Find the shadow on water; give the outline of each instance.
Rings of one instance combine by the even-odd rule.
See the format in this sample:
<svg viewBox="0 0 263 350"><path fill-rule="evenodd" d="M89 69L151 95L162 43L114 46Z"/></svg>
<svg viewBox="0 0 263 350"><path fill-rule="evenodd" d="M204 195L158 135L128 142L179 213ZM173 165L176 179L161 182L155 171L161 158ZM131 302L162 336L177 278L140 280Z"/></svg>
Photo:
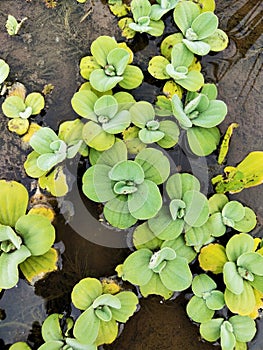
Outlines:
<svg viewBox="0 0 263 350"><path fill-rule="evenodd" d="M47 99L45 114L37 119L42 125L51 127L56 130L62 121L78 117L71 109L70 100L82 81L78 67L80 58L88 54L91 42L100 35L110 35L122 40L117 24L117 19L112 16L104 1L90 0L85 5L79 4L74 0L61 0L55 10L47 9L42 1L36 0L29 2L22 0L0 0L0 57L6 60L11 67L10 80L23 82L30 91L41 91L44 85L50 83L54 85L54 91ZM9 343L28 340L35 350L41 343L40 326L47 314L54 312L71 314L70 293L74 284L82 278L88 276L98 277L115 275L114 269L129 253L127 246L128 231L122 232L111 229L104 223L98 223L100 208L89 201L80 194L78 181L74 182L72 190L66 197L67 205L63 207L63 214L56 217L57 241L64 251L62 255L62 268L31 287L22 278L17 287L0 294L0 349L7 349ZM214 82L218 85L219 97L228 104L228 116L220 128L223 133L231 122L237 122L240 126L234 132L228 157L228 164L235 165L251 151L263 149L262 121L260 117L262 109L262 2L258 0L244 1L218 0L216 12L220 21L220 27L227 32L230 38L230 45L226 50L220 53L208 55L202 59L203 70L207 82ZM185 313L186 300L183 294L171 301L164 302L158 297L154 296L141 300L141 310L128 322L119 338L112 345L104 346L104 350L174 350L215 349L216 347L200 340L198 328L190 322ZM31 180L27 178L23 170L23 162L28 151L23 149L19 137L7 132L5 117L0 112L0 170L1 178L12 179L23 182L30 189ZM149 39L146 35L138 37L129 43L135 52L135 64L140 64L145 74L145 83L133 93L136 99L144 99L153 103L156 95L161 91L161 85L151 78L147 72L147 63L159 47L161 39ZM182 139L181 145L183 153L179 147L169 154L179 171L190 171L200 178L204 193L212 193L209 178L222 171L223 167L216 166L216 153L204 160L189 155ZM248 189L232 197L255 209L259 223L254 233L262 236L263 215L262 188ZM9 38L5 30L5 21L9 13L20 19L27 15L28 19L24 24L18 36ZM259 331L257 337L249 346L249 350L259 350L263 348L262 337L262 322L259 322ZM171 19L167 16L166 21L167 26L166 34L175 32ZM73 164L69 166L77 181L80 176Z"/></svg>

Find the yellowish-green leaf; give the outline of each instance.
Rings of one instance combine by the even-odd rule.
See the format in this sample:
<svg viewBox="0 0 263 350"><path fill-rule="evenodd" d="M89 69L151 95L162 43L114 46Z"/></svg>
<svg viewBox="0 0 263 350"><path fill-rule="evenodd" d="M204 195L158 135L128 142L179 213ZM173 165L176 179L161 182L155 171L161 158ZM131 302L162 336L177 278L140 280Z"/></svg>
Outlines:
<svg viewBox="0 0 263 350"><path fill-rule="evenodd" d="M127 39L131 39L135 36L136 32L137 31L132 30L129 26L130 23L134 23L133 22L132 18L126 17L124 18L123 18L118 21L118 25L119 27L122 31L122 36L126 38Z"/></svg>
<svg viewBox="0 0 263 350"><path fill-rule="evenodd" d="M53 221L55 217L55 213L54 209L47 205L43 204L38 204L29 210L28 214L40 215L48 218L50 221L51 222Z"/></svg>
<svg viewBox="0 0 263 350"><path fill-rule="evenodd" d="M68 188L66 176L63 171L63 167L59 166L52 171L52 172L47 175L47 174L44 175L39 178L39 184L42 189L45 189L53 195L58 197L63 196L68 192Z"/></svg>
<svg viewBox="0 0 263 350"><path fill-rule="evenodd" d="M29 127L29 123L28 119L16 118L14 118L10 120L9 119L8 126L9 131L13 132L21 136L22 135L23 135L28 131Z"/></svg>
<svg viewBox="0 0 263 350"><path fill-rule="evenodd" d="M172 80L168 80L165 84L163 88L163 92L165 96L169 99L171 99L174 94L178 95L181 100L182 98L183 92L183 88L177 84Z"/></svg>
<svg viewBox="0 0 263 350"><path fill-rule="evenodd" d="M228 261L225 251L225 249L222 245L218 244L210 244L202 248L198 258L200 266L204 271L210 271L216 274L222 273L224 264Z"/></svg>
<svg viewBox="0 0 263 350"><path fill-rule="evenodd" d="M128 14L130 10L130 7L121 0L108 0L108 3L111 11L114 15L118 17L122 17Z"/></svg>
<svg viewBox="0 0 263 350"><path fill-rule="evenodd" d="M232 136L233 130L239 126L237 123L232 123L228 128L225 134L221 144L218 159L218 164L222 164L224 161L229 149L229 144L231 136Z"/></svg>
<svg viewBox="0 0 263 350"><path fill-rule="evenodd" d="M22 138L22 141L26 143L30 143L29 142L34 133L40 129L41 127L41 126L35 123L30 123L29 127L26 133Z"/></svg>

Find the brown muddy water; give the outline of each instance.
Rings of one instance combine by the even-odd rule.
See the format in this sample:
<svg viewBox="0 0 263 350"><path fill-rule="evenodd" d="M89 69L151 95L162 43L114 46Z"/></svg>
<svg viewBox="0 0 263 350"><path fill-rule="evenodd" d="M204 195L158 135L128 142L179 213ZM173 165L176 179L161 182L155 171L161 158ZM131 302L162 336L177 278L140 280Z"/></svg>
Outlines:
<svg viewBox="0 0 263 350"><path fill-rule="evenodd" d="M80 58L89 54L90 43L100 35L114 36L118 41L123 40L117 27L117 20L110 12L105 3L98 0L87 0L86 4L79 4L74 0L60 0L56 9L47 9L41 0L0 0L0 57L6 60L12 69L8 80L23 82L29 91L41 91L44 85L50 83L54 85L54 91L48 96L44 115L37 118L37 121L56 130L62 121L78 117L71 109L70 100L82 82L78 67ZM0 349L8 349L9 345L17 341L28 341L34 350L41 344L40 329L41 324L47 315L54 312L71 314L70 293L74 284L82 278L89 276L99 277L115 275L114 267L122 262L129 253L127 246L127 237L130 232L117 232L97 222L96 208L83 198L75 180L72 190L67 196L55 223L57 230L57 243L62 251L61 268L58 272L50 274L46 279L33 286L28 285L22 278L16 288L2 292L0 296ZM227 103L229 112L226 119L220 127L223 134L230 122L237 122L239 126L232 138L227 164L236 166L250 151L263 150L262 90L263 86L262 61L262 25L263 9L261 0L218 0L216 12L220 21L220 28L226 31L230 39L229 47L221 53L209 55L202 59L203 70L206 82L213 82L217 84L220 98ZM191 323L185 313L186 297L182 294L174 300L164 302L156 295L140 301L140 311L131 318L118 338L113 344L104 346L105 350L200 350L216 349L220 347L200 340L197 326ZM19 137L7 131L7 118L0 111L0 178L18 180L32 190L32 179L27 178L23 170L23 164L28 151L23 150ZM153 40L143 35L130 42L131 47L136 51L134 64L139 64L145 72L146 82L134 92L135 99L143 99L153 102L160 89L146 73L147 63L152 56L157 54L161 38ZM186 157L180 149L172 153L173 161L185 171L192 171L202 182L204 192L211 192L208 179L222 171L223 167L216 165L216 154L204 159ZM231 197L253 208L258 217L258 225L253 234L263 237L263 186L246 190ZM5 24L8 13L19 19L28 17L17 37L11 37L6 33ZM263 328L262 321L257 320L259 330L257 336L249 345L249 350L263 350ZM69 165L71 171L77 180L85 164L80 158L78 169L75 163ZM175 32L168 16L166 34Z"/></svg>

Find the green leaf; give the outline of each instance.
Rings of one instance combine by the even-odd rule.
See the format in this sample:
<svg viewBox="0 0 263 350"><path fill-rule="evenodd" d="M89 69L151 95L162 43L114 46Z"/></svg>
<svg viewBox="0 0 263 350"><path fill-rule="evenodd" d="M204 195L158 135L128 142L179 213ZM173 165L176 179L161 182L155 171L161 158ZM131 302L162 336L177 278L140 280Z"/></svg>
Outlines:
<svg viewBox="0 0 263 350"><path fill-rule="evenodd" d="M182 199L183 195L188 191L194 190L195 191L199 191L200 189L200 183L198 179L194 176L190 174L186 173L178 173L171 176L170 176L166 184L166 189L167 193L171 200L172 199Z"/></svg>
<svg viewBox="0 0 263 350"><path fill-rule="evenodd" d="M127 150L126 146L124 142L117 142L108 150L104 151L101 155L97 160L96 164L103 164L112 167L117 163L121 161L127 160Z"/></svg>
<svg viewBox="0 0 263 350"><path fill-rule="evenodd" d="M116 308L111 310L113 318L119 322L124 323L126 323L131 316L133 315L137 308L137 305L139 302L137 297L133 292L129 291L125 291L118 293L116 296L119 300L121 304L121 308L120 309L116 309Z"/></svg>
<svg viewBox="0 0 263 350"><path fill-rule="evenodd" d="M86 310L77 318L73 329L73 333L76 339L80 342L85 344L91 344L95 342L99 332L100 324L102 322L95 314L95 310L92 308L90 308Z"/></svg>
<svg viewBox="0 0 263 350"><path fill-rule="evenodd" d="M234 349L236 343L236 339L234 334L233 333L233 329L231 323L228 321L224 321L220 329L220 344L223 350L230 350Z"/></svg>
<svg viewBox="0 0 263 350"><path fill-rule="evenodd" d="M209 210L207 198L201 193L197 191L188 191L184 193L183 198L184 203L185 202L186 206L184 218L184 221L190 226L195 227L199 227L203 225L208 219L209 215Z"/></svg>
<svg viewBox="0 0 263 350"><path fill-rule="evenodd" d="M159 146L160 146L163 148L170 148L176 145L179 139L180 132L178 127L176 123L170 120L160 121L159 131L163 132L164 133L164 137L157 142Z"/></svg>
<svg viewBox="0 0 263 350"><path fill-rule="evenodd" d="M133 232L133 243L136 249L149 248L147 249L154 250L158 248L159 248L162 242L161 240L156 237L155 236L152 231L149 227L148 222L144 222L144 223L136 227L134 231Z"/></svg>
<svg viewBox="0 0 263 350"><path fill-rule="evenodd" d="M164 31L165 27L165 25L163 21L161 20L156 21L152 20L151 19L149 25L150 29L147 30L147 33L153 36L158 37L162 35Z"/></svg>
<svg viewBox="0 0 263 350"><path fill-rule="evenodd" d="M252 281L250 281L250 285L254 288L262 293L263 293L263 278L262 276L254 275L254 280Z"/></svg>
<svg viewBox="0 0 263 350"><path fill-rule="evenodd" d="M63 316L57 313L55 313L50 315L45 319L45 320L41 328L41 333L44 340L46 342L54 340L59 340L63 341L63 336L62 331L60 325L60 320L62 317Z"/></svg>
<svg viewBox="0 0 263 350"><path fill-rule="evenodd" d="M244 281L244 287L243 292L239 294L235 294L230 291L230 290L226 288L224 295L225 299L225 302L227 306L232 313L237 313L241 315L247 315L251 314L254 309L256 305L256 302L254 292L252 286L246 281Z"/></svg>
<svg viewBox="0 0 263 350"><path fill-rule="evenodd" d="M200 333L203 338L208 341L213 342L214 342L220 338L220 329L222 324L224 320L223 318L216 318L204 323L201 323L200 328Z"/></svg>
<svg viewBox="0 0 263 350"><path fill-rule="evenodd" d="M256 215L253 210L247 207L244 207L245 211L245 214L243 218L239 221L235 222L233 228L237 231L242 232L244 233L249 232L253 229L254 229L257 223L257 219Z"/></svg>
<svg viewBox="0 0 263 350"><path fill-rule="evenodd" d="M133 284L141 286L147 284L150 280L154 272L148 267L148 265L153 254L149 249L141 249L134 252L127 257L123 264L123 273L122 278L124 281L126 280Z"/></svg>
<svg viewBox="0 0 263 350"><path fill-rule="evenodd" d="M182 233L184 226L184 220L180 219L173 220L171 216L169 208L167 206L163 206L157 214L156 216L148 220L148 223L150 228L157 238L164 240L171 240L175 239Z"/></svg>
<svg viewBox="0 0 263 350"><path fill-rule="evenodd" d="M5 116L6 116L9 118L18 118L20 113L20 112L24 112L26 108L26 106L22 98L18 96L10 96L6 98L2 104L2 110Z"/></svg>
<svg viewBox="0 0 263 350"><path fill-rule="evenodd" d="M65 340L66 344L70 346L73 350L97 350L97 346L94 344L84 344L77 341L76 339L72 338L66 338ZM45 349L48 350L52 350L50 349Z"/></svg>
<svg viewBox="0 0 263 350"><path fill-rule="evenodd" d="M202 298L204 293L210 292L216 288L217 286L213 279L208 276L209 275L204 274L200 274L200 275L195 276L192 283L192 288L193 292L196 296Z"/></svg>
<svg viewBox="0 0 263 350"><path fill-rule="evenodd" d="M102 288L101 284L99 280L95 278L88 277L79 281L74 287L71 294L72 303L73 303L75 307L81 310L85 310L89 308L92 304L94 300L102 294Z"/></svg>
<svg viewBox="0 0 263 350"><path fill-rule="evenodd" d="M38 168L46 172L50 170L56 165L60 163L64 160L66 159L66 152L64 153L48 153L40 155L39 156L37 159L37 164Z"/></svg>
<svg viewBox="0 0 263 350"><path fill-rule="evenodd" d="M0 242L4 244L6 242L4 241L8 241L17 249L19 249L22 243L20 238L10 226L0 225ZM8 251L2 249L1 250L5 252L9 252Z"/></svg>
<svg viewBox="0 0 263 350"><path fill-rule="evenodd" d="M130 126L131 120L131 116L128 110L122 110L113 117L109 122L102 124L102 127L105 132L112 134L117 134L124 131L124 130Z"/></svg>
<svg viewBox="0 0 263 350"><path fill-rule="evenodd" d="M28 204L29 197L26 188L21 184L15 181L0 180L0 224L9 226L14 227L18 219L25 214Z"/></svg>
<svg viewBox="0 0 263 350"><path fill-rule="evenodd" d="M201 113L199 113L198 117L193 120L193 124L204 128L210 128L215 126L221 123L224 119L227 113L227 108L226 104L222 101L212 100L212 102L211 100L207 109Z"/></svg>
<svg viewBox="0 0 263 350"><path fill-rule="evenodd" d="M112 50L111 50L108 55L107 57L107 61L109 65L111 65L115 68L116 74L116 75L121 76L124 72L128 64L130 57L130 55L128 51L124 49L120 48L116 48Z"/></svg>
<svg viewBox="0 0 263 350"><path fill-rule="evenodd" d="M231 292L235 294L241 294L244 288L244 284L243 279L238 272L236 264L234 262L228 261L230 262L226 262L223 268L223 272L224 282L226 286Z"/></svg>
<svg viewBox="0 0 263 350"><path fill-rule="evenodd" d="M151 144L160 140L164 137L164 133L160 131L156 130L149 130L145 128L143 129L141 129L138 134L141 141L146 144Z"/></svg>
<svg viewBox="0 0 263 350"><path fill-rule="evenodd" d="M206 223L208 229L210 233L213 237L219 237L225 234L226 230L226 227L224 223L223 224L223 220L222 216L220 212L219 212L212 214L208 219L208 220Z"/></svg>
<svg viewBox="0 0 263 350"><path fill-rule="evenodd" d="M90 199L96 202L105 202L115 197L115 194L112 188L112 184L108 174L111 169L108 165L97 164L87 169L83 176L82 181L83 185L82 188L85 195Z"/></svg>
<svg viewBox="0 0 263 350"><path fill-rule="evenodd" d="M166 71L166 66L170 63L165 57L161 56L155 56L149 61L148 70L149 72L154 78L162 80L171 78L170 77Z"/></svg>
<svg viewBox="0 0 263 350"><path fill-rule="evenodd" d="M191 285L192 279L192 275L186 259L182 257L177 257L173 260L167 261L166 264L165 268L159 273L161 281L162 281L165 287L171 290L176 291L181 291L186 289Z"/></svg>
<svg viewBox="0 0 263 350"><path fill-rule="evenodd" d="M109 322L100 321L100 323L98 335L96 341L96 345L109 344L113 342L116 338L118 334L118 325L116 321L112 319L113 320L107 321Z"/></svg>
<svg viewBox="0 0 263 350"><path fill-rule="evenodd" d="M113 295L109 294L103 294L99 296L93 301L92 306L95 309L105 305L110 307L111 308L120 309L121 307L121 303L117 297Z"/></svg>
<svg viewBox="0 0 263 350"><path fill-rule="evenodd" d="M186 228L188 229L185 233L185 238L187 246L193 246L196 252L199 252L201 247L206 244L211 242L211 237L210 232L207 225L208 220L203 226L199 227Z"/></svg>
<svg viewBox="0 0 263 350"><path fill-rule="evenodd" d="M102 69L96 69L90 73L90 82L92 87L97 90L101 92L105 92L115 87L118 83L124 79L123 76L112 76L106 75L104 70Z"/></svg>
<svg viewBox="0 0 263 350"><path fill-rule="evenodd" d="M46 253L50 249L53 244L55 240L55 228L51 223L49 219L43 216L31 214L29 214L20 217L17 222L15 226L16 230L22 238L24 243L31 253L31 255L38 256Z"/></svg>
<svg viewBox="0 0 263 350"><path fill-rule="evenodd" d="M47 174L46 173L42 176L39 179L39 186L43 189L45 189L53 195L58 197L63 196L67 193L69 189L68 188L67 179L62 166L58 166L54 168L54 170Z"/></svg>
<svg viewBox="0 0 263 350"><path fill-rule="evenodd" d="M229 201L224 207L222 211L223 220L225 224L233 228L235 221L239 221L243 219L245 214L245 209L241 203L237 201Z"/></svg>
<svg viewBox="0 0 263 350"><path fill-rule="evenodd" d="M110 170L108 175L111 180L116 181L120 181L122 180L135 182L133 183L137 184L142 184L144 180L144 173L143 169L138 163L131 160L126 160L115 164L115 166Z"/></svg>
<svg viewBox="0 0 263 350"><path fill-rule="evenodd" d="M185 39L182 40L182 41L189 50L193 53L197 55L203 56L208 54L210 50L210 45L202 41L192 41Z"/></svg>
<svg viewBox="0 0 263 350"><path fill-rule="evenodd" d="M114 94L114 98L117 100L118 104L118 112L125 110L129 110L133 105L136 102L133 96L129 93L122 91L121 91Z"/></svg>
<svg viewBox="0 0 263 350"><path fill-rule="evenodd" d="M249 253L245 253L238 257L237 262L237 266L238 266L242 267L256 275L263 276L263 256L260 254L256 252L247 252Z"/></svg>
<svg viewBox="0 0 263 350"><path fill-rule="evenodd" d="M19 250L16 250L10 253L2 253L0 256L0 288L3 289L9 289L13 287L18 283L19 279L18 265L27 259L31 254L29 250L28 250L26 246L22 245Z"/></svg>
<svg viewBox="0 0 263 350"><path fill-rule="evenodd" d="M192 126L192 122L191 121L186 114L183 108L183 104L178 95L174 94L172 97L172 109L174 117L177 119L180 125L180 126L188 128Z"/></svg>
<svg viewBox="0 0 263 350"><path fill-rule="evenodd" d="M57 251L53 248L50 248L45 254L38 256L31 256L21 263L19 267L26 279L32 284L33 284L37 281L43 278L46 274L57 270L58 255Z"/></svg>
<svg viewBox="0 0 263 350"><path fill-rule="evenodd" d="M122 229L126 229L134 225L137 221L137 219L132 216L129 210L127 200L128 200L127 196L123 195L120 195L115 198L112 199L105 204L103 212L106 219L113 227L116 227Z"/></svg>
<svg viewBox="0 0 263 350"><path fill-rule="evenodd" d="M144 77L142 72L140 68L136 66L132 65L128 65L122 75L123 81L122 79L119 83L119 86L125 89L129 89L128 90L137 88L142 82Z"/></svg>
<svg viewBox="0 0 263 350"><path fill-rule="evenodd" d="M90 49L93 56L98 64L103 67L108 63L107 58L109 54L113 49L118 48L118 46L116 40L109 36L99 36L97 39L92 42Z"/></svg>
<svg viewBox="0 0 263 350"><path fill-rule="evenodd" d="M243 316L235 315L230 318L229 321L231 324L233 328L234 334L236 338L237 341L242 342L248 342L252 340L255 335L257 330L256 327L255 321L251 319L251 318L247 316Z"/></svg>
<svg viewBox="0 0 263 350"><path fill-rule="evenodd" d="M96 122L97 121L97 117L94 111L94 107L95 103L98 99L98 98L94 92L87 90L82 90L77 92L73 95L73 96L71 100L71 104L74 111L79 115L84 118L92 120Z"/></svg>
<svg viewBox="0 0 263 350"><path fill-rule="evenodd" d="M130 108L131 118L132 123L139 127L140 128L144 128L146 125L148 121L150 121L154 120L155 116L155 112L153 107L149 102L143 101L139 101L141 102L137 102Z"/></svg>
<svg viewBox="0 0 263 350"><path fill-rule="evenodd" d="M216 31L211 35L203 40L205 42L210 45L211 52L212 51L218 52L224 50L228 45L228 41L229 43L228 37L226 33L220 29L216 29Z"/></svg>
<svg viewBox="0 0 263 350"><path fill-rule="evenodd" d="M209 201L209 210L210 214L215 214L213 213L221 212L224 207L228 202L229 201L226 195L222 194L214 194L214 195L210 197L208 201Z"/></svg>
<svg viewBox="0 0 263 350"><path fill-rule="evenodd" d="M173 14L174 19L175 23L179 28L182 32L184 34L185 34L187 29L190 28L195 18L200 14L200 11L199 6L191 2L180 2L176 7Z"/></svg>
<svg viewBox="0 0 263 350"><path fill-rule="evenodd" d="M208 308L204 299L201 298L196 296L193 296L188 303L186 307L186 310L187 314L194 322L203 323L208 321L211 320L214 314L214 311Z"/></svg>
<svg viewBox="0 0 263 350"><path fill-rule="evenodd" d="M9 65L2 59L0 59L0 84L1 84L5 81L9 74L10 70Z"/></svg>
<svg viewBox="0 0 263 350"><path fill-rule="evenodd" d="M169 247L173 249L176 252L177 256L183 257L187 259L188 263L192 262L195 258L196 257L196 253L191 247L187 246L185 241L182 235L172 240L167 241L169 240L164 241L162 245L161 244L161 248L165 247Z"/></svg>
<svg viewBox="0 0 263 350"><path fill-rule="evenodd" d="M44 110L45 105L45 101L43 96L39 93L35 92L28 94L25 100L25 104L28 108L29 105L32 109L31 115L36 115L40 113L43 108Z"/></svg>
<svg viewBox="0 0 263 350"><path fill-rule="evenodd" d="M181 85L184 89L191 91L196 91L200 89L203 86L204 82L204 78L202 74L198 71L194 70L188 72L187 77L186 79L177 79L175 80L177 84Z"/></svg>
<svg viewBox="0 0 263 350"><path fill-rule="evenodd" d="M91 72L96 69L100 69L101 68L99 64L97 62L94 57L90 56L86 56L82 58L80 62L80 73L83 78L89 80Z"/></svg>
<svg viewBox="0 0 263 350"><path fill-rule="evenodd" d="M84 125L82 135L83 139L87 145L99 151L103 151L107 150L112 147L112 146L115 142L115 136L104 131L102 127L96 123L92 121L89 121Z"/></svg>
<svg viewBox="0 0 263 350"><path fill-rule="evenodd" d="M209 309L214 310L219 310L223 308L225 304L224 298L224 294L220 291L216 290L211 291L211 292L210 296L205 299L206 300L206 304Z"/></svg>
<svg viewBox="0 0 263 350"><path fill-rule="evenodd" d="M217 88L215 84L207 83L203 86L203 87L201 91L201 93L207 96L209 100L215 100L217 97L218 93Z"/></svg>
<svg viewBox="0 0 263 350"><path fill-rule="evenodd" d="M165 287L157 273L154 273L148 283L142 286L140 286L140 291L143 297L146 297L151 294L154 294L162 296L165 299L169 299L172 295L173 293L174 292Z"/></svg>
<svg viewBox="0 0 263 350"><path fill-rule="evenodd" d="M181 33L176 33L168 36L162 41L161 46L161 52L164 57L168 60L172 59L171 58L171 53L173 46L177 44L182 42L183 36Z"/></svg>
<svg viewBox="0 0 263 350"><path fill-rule="evenodd" d="M24 342L17 342L15 343L8 349L13 350L31 350L31 348ZM51 348L50 350L52 350Z"/></svg>
<svg viewBox="0 0 263 350"><path fill-rule="evenodd" d="M106 95L102 96L98 99L96 101L93 108L95 113L98 117L101 116L105 116L111 119L115 116L118 110L118 103L116 99L113 96L109 95Z"/></svg>
<svg viewBox="0 0 263 350"><path fill-rule="evenodd" d="M141 18L139 17L149 16L151 11L151 5L149 1L147 0L133 0L131 4L131 9L135 22L136 22Z"/></svg>
<svg viewBox="0 0 263 350"><path fill-rule="evenodd" d="M199 16L195 18L191 25L191 27L198 37L198 40L202 40L210 36L214 33L218 26L218 17L212 12L204 12L199 15Z"/></svg>
<svg viewBox="0 0 263 350"><path fill-rule="evenodd" d="M235 235L231 237L226 246L226 252L227 256L230 261L236 261L241 254L252 252L254 249L254 242L253 238L249 235L244 233L239 233L241 234L235 234Z"/></svg>
<svg viewBox="0 0 263 350"><path fill-rule="evenodd" d="M31 146L34 150L35 151L40 154L50 153L51 151L50 144L54 141L60 140L59 139L56 133L51 129L47 127L43 127L33 134L33 135L30 140L30 144Z"/></svg>
<svg viewBox="0 0 263 350"><path fill-rule="evenodd" d="M156 184L149 180L144 180L144 182L137 186L137 191L129 195L128 206L131 214L136 218L141 220L145 220L155 216L160 209L162 205L162 198L159 190Z"/></svg>
<svg viewBox="0 0 263 350"><path fill-rule="evenodd" d="M206 156L212 153L217 147L219 143L220 139L220 133L217 127L210 128L206 129L201 127L193 127L187 130L187 136L188 142L192 152L197 155L200 156Z"/></svg>
<svg viewBox="0 0 263 350"><path fill-rule="evenodd" d="M194 57L193 53L189 51L183 43L178 43L172 48L171 55L171 63L174 68L181 67L189 67L192 63L194 59Z"/></svg>
<svg viewBox="0 0 263 350"><path fill-rule="evenodd" d="M35 178L39 178L40 177L46 173L47 172L39 168L37 164L38 164L37 161L40 155L40 154L34 151L30 152L32 153L29 153L25 162L24 165L25 170L28 176Z"/></svg>
<svg viewBox="0 0 263 350"><path fill-rule="evenodd" d="M139 152L139 153L135 158L135 162L137 162L142 168L144 172L145 179L152 181L158 185L164 182L168 178L170 171L170 164L168 159L161 151L151 148L147 148Z"/></svg>

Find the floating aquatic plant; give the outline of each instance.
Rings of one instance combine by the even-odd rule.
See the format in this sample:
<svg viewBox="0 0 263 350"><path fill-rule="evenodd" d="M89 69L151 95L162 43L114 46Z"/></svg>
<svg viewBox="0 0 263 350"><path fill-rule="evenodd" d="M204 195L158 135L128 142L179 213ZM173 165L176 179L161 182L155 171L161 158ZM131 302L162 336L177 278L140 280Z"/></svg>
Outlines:
<svg viewBox="0 0 263 350"><path fill-rule="evenodd" d="M230 166L225 167L224 171L225 175L218 175L212 179L212 184L215 185L215 189L217 193L227 193L225 192L233 193L237 193L241 191L246 188L257 186L263 183L263 151L255 151L248 154L236 167Z"/></svg>
<svg viewBox="0 0 263 350"><path fill-rule="evenodd" d="M27 343L23 342L19 342L15 343L12 345L11 346L9 349L12 350L31 350L31 348Z"/></svg>
<svg viewBox="0 0 263 350"><path fill-rule="evenodd" d="M220 291L216 289L217 285L212 278L204 274L199 275L195 276L192 282L192 290L194 295L189 301L186 307L186 311L189 317L194 321L199 323L203 323L209 321L214 316L215 310L219 310L223 308L225 304L224 299L224 294Z"/></svg>
<svg viewBox="0 0 263 350"><path fill-rule="evenodd" d="M122 265L117 266L116 270L118 274L123 280L139 286L141 294L145 297L151 294L155 294L160 295L167 299L171 297L174 291L181 291L186 289L191 285L192 275L186 258L179 256L177 252L171 247L163 246L160 249L154 252L146 248L139 249L128 256Z"/></svg>
<svg viewBox="0 0 263 350"><path fill-rule="evenodd" d="M172 96L171 102L172 108L172 112L182 129L185 129L188 142L192 152L200 156L205 156L211 154L216 149L220 139L220 133L217 127L224 119L227 113L227 105L222 101L216 100L217 94L217 87L213 84L205 84L200 93L188 92L186 98L185 105L176 94Z"/></svg>
<svg viewBox="0 0 263 350"><path fill-rule="evenodd" d="M131 118L132 123L140 129L138 133L138 137L143 143L147 144L151 144L155 142L160 146L164 148L170 148L174 146L178 141L179 135L179 131L178 127L174 121L168 120L162 120L160 121L156 118L154 108L149 102L141 101L136 103L130 108Z"/></svg>
<svg viewBox="0 0 263 350"><path fill-rule="evenodd" d="M2 59L0 59L0 85L6 80L9 74L10 70L10 68L8 64Z"/></svg>
<svg viewBox="0 0 263 350"><path fill-rule="evenodd" d="M220 343L222 350L245 349L247 348L246 343L252 340L256 333L256 325L254 320L249 317L236 315L231 317L227 320L224 320L224 318L217 318L213 319L201 324L200 329L200 333L202 337L206 340L210 342L214 342L220 339Z"/></svg>
<svg viewBox="0 0 263 350"><path fill-rule="evenodd" d="M170 10L174 9L179 1L180 0L156 0L157 4L153 4L151 7L151 13L150 15L151 19L157 21L161 19L163 15L164 15L170 11Z"/></svg>
<svg viewBox="0 0 263 350"><path fill-rule="evenodd" d="M263 257L261 253L256 251L256 247L254 239L248 234L244 233L240 233L231 237L226 246L226 248L218 244L211 244L203 248L199 256L199 260L201 267L205 270L209 270L215 273L223 273L224 282L226 286L226 289L224 295L226 304L230 311L242 315L250 315L254 310L257 304L256 295L257 291L261 293L263 292Z"/></svg>
<svg viewBox="0 0 263 350"><path fill-rule="evenodd" d="M27 19L27 17L25 17L20 21L18 22L16 18L12 15L9 14L5 26L8 33L11 36L17 35L22 25Z"/></svg>
<svg viewBox="0 0 263 350"><path fill-rule="evenodd" d="M92 87L98 91L103 92L107 91L113 88L117 85L125 89L133 89L139 86L142 82L143 78L143 74L140 68L130 64L132 61L132 56L129 50L120 46L116 41L116 40L108 36L99 36L91 45L91 52L92 56L83 57L80 63L80 72L83 78L89 80Z"/></svg>
<svg viewBox="0 0 263 350"><path fill-rule="evenodd" d="M82 136L87 145L99 151L103 151L109 149L115 142L115 135L124 131L131 124L131 116L129 109L133 103L135 103L133 96L125 92L120 92L113 95L105 95L98 97L94 92L87 90L82 90L76 93L75 93L71 101L72 106L76 113L77 113L82 117L89 120L83 127Z"/></svg>
<svg viewBox="0 0 263 350"><path fill-rule="evenodd" d="M150 60L148 68L149 73L154 77L158 79L164 80L173 79L177 84L190 91L196 91L200 89L204 84L204 78L202 74L198 71L190 68L194 61L194 54L187 49L183 43L179 43L174 45L171 52L171 62L166 57L160 56L155 56Z"/></svg>
<svg viewBox="0 0 263 350"><path fill-rule="evenodd" d="M202 12L202 14L198 5L190 1L181 1L176 5L173 16L176 24L185 37L182 40L183 44L193 53L202 56L208 54L210 50L215 51L222 51L228 46L228 38L225 32L218 28L218 18L212 11Z"/></svg>
<svg viewBox="0 0 263 350"><path fill-rule="evenodd" d="M165 240L171 240L177 238L183 231L187 231L192 227L200 227L208 220L209 214L208 200L200 191L200 184L197 178L190 174L184 173L180 174L178 173L169 177L166 184L166 189L169 199L168 203L163 205L163 206L156 216L148 220L148 223L150 228L158 238Z"/></svg>
<svg viewBox="0 0 263 350"><path fill-rule="evenodd" d="M55 240L55 229L47 218L40 215L26 214L28 203L28 192L24 186L14 181L10 181L0 180L0 258L0 288L7 289L14 287L18 283L19 277L19 273L18 266L24 262L31 263L31 274L34 270L35 264L33 263L34 259L38 260L39 257L42 261L42 256L48 253ZM46 262L44 262L44 270L46 273ZM37 267L37 275L39 275L39 270Z"/></svg>
<svg viewBox="0 0 263 350"><path fill-rule="evenodd" d="M121 0L107 0L109 7L111 11L114 15L118 17L122 17L128 14L130 10L130 6L129 6Z"/></svg>
<svg viewBox="0 0 263 350"><path fill-rule="evenodd" d="M15 132L20 135L25 134L29 128L29 117L37 115L42 111L45 106L45 102L44 98L41 93L35 92L26 95L26 90L23 84L19 83L16 83L11 90L8 97L7 96L2 105L2 110L5 116L11 119L8 124L9 129Z"/></svg>
<svg viewBox="0 0 263 350"><path fill-rule="evenodd" d="M97 345L112 343L118 335L118 323L126 323L136 310L138 302L137 296L132 291L125 291L119 292L113 295L108 293L104 293L101 282L97 279L88 277L83 279L74 286L71 297L75 307L84 311L76 320L73 330L73 334L78 341L84 344L91 344L95 343Z"/></svg>
<svg viewBox="0 0 263 350"><path fill-rule="evenodd" d="M60 350L64 349L75 350L97 350L97 346L91 343L85 344L82 343L70 336L70 332L71 332L74 325L74 322L72 318L66 318L61 314L54 313L48 316L45 320L41 328L41 332L43 339L46 342L37 349L40 350L47 350L56 349ZM62 327L62 323L66 327Z"/></svg>
<svg viewBox="0 0 263 350"><path fill-rule="evenodd" d="M116 143L108 150L102 153L94 165L87 169L83 176L83 191L85 195L93 201L105 203L103 211L106 220L113 226L124 229L130 227L139 220L144 220L156 215L162 205L162 200L158 185L163 183L167 179L170 169L169 160L161 151L149 148L145 149L138 153L134 160L127 160L127 149L124 143L120 141Z"/></svg>

